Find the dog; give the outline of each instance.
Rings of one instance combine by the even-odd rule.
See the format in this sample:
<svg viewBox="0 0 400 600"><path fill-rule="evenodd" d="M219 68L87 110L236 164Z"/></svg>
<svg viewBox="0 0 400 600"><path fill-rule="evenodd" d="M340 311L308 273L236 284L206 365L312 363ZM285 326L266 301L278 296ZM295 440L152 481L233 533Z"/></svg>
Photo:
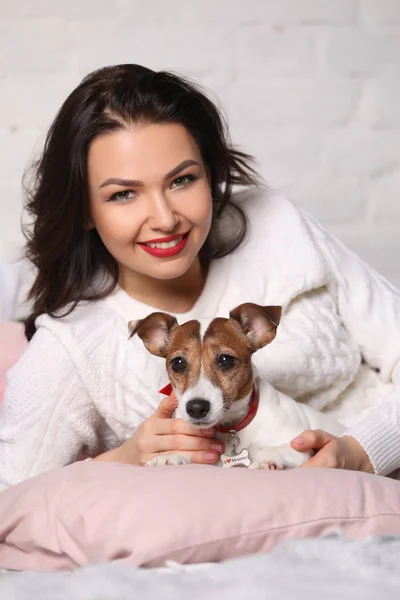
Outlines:
<svg viewBox="0 0 400 600"><path fill-rule="evenodd" d="M227 318L215 318L205 325L195 319L180 325L172 315L157 311L141 320L128 322L129 339L138 334L148 351L154 355L166 359L167 373L178 402L175 417L183 419L196 428L216 428L216 437L225 444L225 453L221 455L219 464L224 467L245 466L254 469L278 470L299 467L311 457L312 453L295 451L289 441L307 429L322 429L334 435L340 435L344 429L338 422L304 404L298 402L276 389L256 372L251 360L254 353L274 340L281 317L281 306L262 306L252 303L244 303L232 310ZM189 456L184 453L157 456L148 462L148 466L187 464L191 462Z"/></svg>

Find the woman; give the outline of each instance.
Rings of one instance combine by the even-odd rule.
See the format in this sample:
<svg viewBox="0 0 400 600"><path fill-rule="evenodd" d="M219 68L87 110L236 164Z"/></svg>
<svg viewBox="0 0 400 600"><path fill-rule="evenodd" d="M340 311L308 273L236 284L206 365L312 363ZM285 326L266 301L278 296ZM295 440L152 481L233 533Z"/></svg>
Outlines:
<svg viewBox="0 0 400 600"><path fill-rule="evenodd" d="M77 460L82 451L101 459L142 465L159 452L186 451L196 463L215 463L223 449L211 430L199 431L180 420L170 419L174 398L164 398L158 407L158 390L166 383L165 364L148 354L139 340L127 341L127 323L157 309L177 314L180 320L226 316L231 308L245 301L284 306L278 339L255 356L256 367L271 383L299 401L336 415L350 428L340 440L322 432L306 432L292 443L297 450L319 450L306 466L332 466L388 474L400 466L399 405L400 293L285 199L269 193L259 185L249 156L233 149L219 112L197 87L179 77L132 64L104 68L87 76L65 101L49 131L28 198L28 209L34 220L26 251L38 271L30 296L34 310L27 322L28 349L9 375L0 424L0 484L3 489L33 475ZM236 185L246 189L233 197L232 188Z"/></svg>

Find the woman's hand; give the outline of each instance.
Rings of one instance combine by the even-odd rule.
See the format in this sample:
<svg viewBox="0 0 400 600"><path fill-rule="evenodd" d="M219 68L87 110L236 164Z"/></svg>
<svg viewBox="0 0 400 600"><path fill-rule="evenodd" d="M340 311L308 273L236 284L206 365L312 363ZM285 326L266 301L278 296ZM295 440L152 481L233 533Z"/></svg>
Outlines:
<svg viewBox="0 0 400 600"><path fill-rule="evenodd" d="M315 450L316 454L301 466L306 468L311 467L336 468L361 471L371 473L375 472L367 455L359 443L351 436L336 437L321 430L307 430L291 441L291 446L298 451L304 451Z"/></svg>
<svg viewBox="0 0 400 600"><path fill-rule="evenodd" d="M214 429L201 430L193 428L190 424L181 419L170 418L177 405L175 394L170 396L163 398L155 413L141 424L132 436L118 448L98 456L95 460L114 461L143 466L157 454L168 454L183 453L189 455L193 463L200 463L211 464L216 463L224 448L222 443L214 438Z"/></svg>

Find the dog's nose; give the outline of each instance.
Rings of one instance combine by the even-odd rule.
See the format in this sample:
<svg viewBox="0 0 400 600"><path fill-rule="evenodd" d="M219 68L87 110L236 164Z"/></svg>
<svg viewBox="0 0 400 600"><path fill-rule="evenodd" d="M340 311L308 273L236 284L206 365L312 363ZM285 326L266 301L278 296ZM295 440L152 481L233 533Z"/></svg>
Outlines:
<svg viewBox="0 0 400 600"><path fill-rule="evenodd" d="M207 415L210 410L211 405L209 401L199 398L195 398L187 402L186 406L186 410L189 416L195 419L199 419L203 418Z"/></svg>

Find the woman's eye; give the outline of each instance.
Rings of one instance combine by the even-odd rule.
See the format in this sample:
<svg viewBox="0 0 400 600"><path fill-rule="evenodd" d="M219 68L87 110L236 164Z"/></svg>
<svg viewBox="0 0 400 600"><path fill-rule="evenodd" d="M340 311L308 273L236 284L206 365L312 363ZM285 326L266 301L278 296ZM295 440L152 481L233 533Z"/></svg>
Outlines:
<svg viewBox="0 0 400 600"><path fill-rule="evenodd" d="M230 355L227 354L223 354L219 356L218 361L218 365L221 369L226 370L230 369L235 366L236 358Z"/></svg>
<svg viewBox="0 0 400 600"><path fill-rule="evenodd" d="M134 196L135 194L133 190L123 190L112 195L109 199L110 202L116 202L114 201L125 202L131 200Z"/></svg>
<svg viewBox="0 0 400 600"><path fill-rule="evenodd" d="M196 176L190 174L179 177L172 182L171 187L171 188L175 188L184 187L198 179Z"/></svg>
<svg viewBox="0 0 400 600"><path fill-rule="evenodd" d="M172 359L170 364L173 371L176 372L180 373L185 371L187 367L187 363L185 359L182 357L174 357L176 358Z"/></svg>

